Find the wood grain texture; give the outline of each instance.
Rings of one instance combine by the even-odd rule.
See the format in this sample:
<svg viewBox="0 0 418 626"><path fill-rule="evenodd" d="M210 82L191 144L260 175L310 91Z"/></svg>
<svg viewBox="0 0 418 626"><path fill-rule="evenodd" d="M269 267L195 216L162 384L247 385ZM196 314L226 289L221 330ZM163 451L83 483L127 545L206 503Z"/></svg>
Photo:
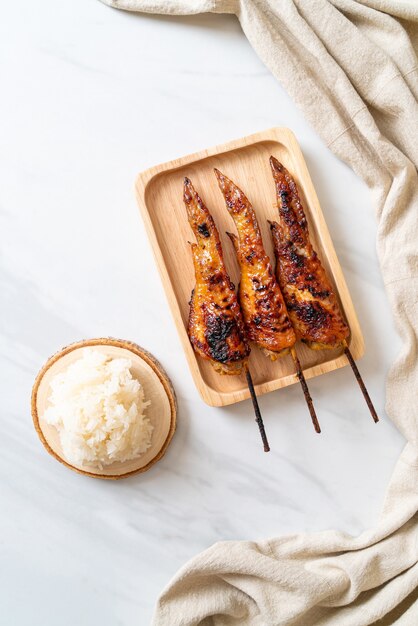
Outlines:
<svg viewBox="0 0 418 626"><path fill-rule="evenodd" d="M256 211L265 247L274 264L274 257L270 231L266 220L276 220L277 210L274 185L269 164L270 154L280 160L295 178L306 213L313 245L322 261L334 287L351 332L350 350L356 360L364 354L364 343L358 320L303 155L293 133L288 128L274 128L151 168L139 174L136 184L138 202L170 306L195 383L204 401L211 406L222 406L238 402L250 397L245 376L221 376L215 372L209 363L196 356L187 335L188 304L194 283L193 265L188 242L193 240L182 198L183 176L189 177L211 212L219 229L227 268L235 285L239 280L239 272L235 254L225 231L236 232L233 221L227 211L213 171L214 166L235 182L245 193ZM257 394L261 395L298 382L291 356L287 356L272 362L257 348L253 347L249 363ZM313 351L298 342L297 351L306 378L317 376L347 365L347 360L342 349L335 350Z"/></svg>
<svg viewBox="0 0 418 626"><path fill-rule="evenodd" d="M176 426L177 406L175 393L170 380L161 365L152 354L132 342L110 338L100 338L80 341L64 348L49 359L37 376L32 390L31 409L35 428L46 450L58 461L74 471L91 477L111 480L115 480L148 470L163 457L174 434ZM115 462L101 469L88 465L74 465L67 461L62 450L57 429L44 421L43 415L48 403L50 392L49 384L52 377L61 372L81 356L80 349L90 347L103 352L113 358L129 358L132 362L131 370L133 377L138 379L143 386L145 399L152 402L145 412L154 427L150 448L138 458L123 462Z"/></svg>

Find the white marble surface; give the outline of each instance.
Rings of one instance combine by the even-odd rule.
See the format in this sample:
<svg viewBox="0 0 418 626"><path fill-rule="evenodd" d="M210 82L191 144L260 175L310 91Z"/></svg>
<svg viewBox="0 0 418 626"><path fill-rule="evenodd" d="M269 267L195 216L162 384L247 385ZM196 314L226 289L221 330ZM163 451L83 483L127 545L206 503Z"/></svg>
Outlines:
<svg viewBox="0 0 418 626"><path fill-rule="evenodd" d="M0 622L9 626L72 626L148 624L160 590L186 560L218 540L261 537L335 527L355 535L377 521L387 483L404 442L384 413L384 378L399 346L378 268L374 244L376 226L368 190L322 143L251 49L233 16L163 18L122 13L94 1L25 0L0 6L0 209L2 246L1 275L1 376L0 535ZM316 379L310 384L323 429L321 438L314 434L297 385L260 399L273 450L268 456L262 452L248 402L221 410L206 407L198 396L187 367L134 198L133 183L137 172L153 164L276 125L291 126L301 143L360 318L368 350L360 366L383 421L374 426L348 368ZM29 402L33 377L49 355L73 340L107 335L131 339L147 347L161 360L172 378L179 400L178 430L166 457L151 472L113 484L81 477L61 466L45 453L32 427Z"/></svg>

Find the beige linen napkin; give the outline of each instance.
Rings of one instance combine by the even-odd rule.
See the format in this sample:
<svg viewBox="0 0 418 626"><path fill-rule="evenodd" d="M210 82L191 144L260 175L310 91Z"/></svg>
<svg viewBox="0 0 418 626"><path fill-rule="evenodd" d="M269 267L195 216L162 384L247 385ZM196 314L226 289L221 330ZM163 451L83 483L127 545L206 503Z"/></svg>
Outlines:
<svg viewBox="0 0 418 626"><path fill-rule="evenodd" d="M368 624L418 626L418 405L417 325L418 293L417 275L418 217L418 68L416 52L418 41L418 0L362 0L217 0L104 0L108 5L129 10L173 14L206 12L235 13L256 52L293 98L331 150L365 180L372 191L378 220L377 245L382 274L404 346L387 379L387 413L408 440L390 483L382 514L377 527L355 538L334 531L284 537L262 542L220 542L188 562L161 595L153 622L159 626L202 624L225 625L360 626Z"/></svg>

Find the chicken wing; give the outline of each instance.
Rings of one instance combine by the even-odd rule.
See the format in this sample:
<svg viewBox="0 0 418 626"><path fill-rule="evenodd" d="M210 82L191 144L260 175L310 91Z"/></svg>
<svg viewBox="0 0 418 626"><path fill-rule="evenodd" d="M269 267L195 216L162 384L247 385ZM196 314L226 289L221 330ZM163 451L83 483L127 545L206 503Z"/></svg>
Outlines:
<svg viewBox="0 0 418 626"><path fill-rule="evenodd" d="M215 168L218 183L225 200L227 209L234 220L238 233L238 238L235 234L227 233L234 245L241 272L241 279L238 291L238 295L245 326L247 338L257 344L273 360L282 355L287 354L296 341L295 334L287 313L286 307L269 258L264 248L260 230L254 210L250 202L241 190L228 178Z"/></svg>
<svg viewBox="0 0 418 626"><path fill-rule="evenodd" d="M279 212L279 222L270 222L277 264L276 275L282 290L291 321L296 332L296 336L313 349L335 348L344 344L350 333L341 311L331 284L321 263L310 241L307 222L294 179L283 165L276 158L270 157L270 163L276 188L277 201Z"/></svg>
<svg viewBox="0 0 418 626"><path fill-rule="evenodd" d="M196 283L191 295L188 328L189 337L195 351L202 357L210 361L217 372L224 374L240 374L245 367L250 350L246 337L240 309L233 285L226 270L219 235L212 216L194 188L190 180L184 178L184 200L190 225L196 237L197 243L191 243Z"/></svg>

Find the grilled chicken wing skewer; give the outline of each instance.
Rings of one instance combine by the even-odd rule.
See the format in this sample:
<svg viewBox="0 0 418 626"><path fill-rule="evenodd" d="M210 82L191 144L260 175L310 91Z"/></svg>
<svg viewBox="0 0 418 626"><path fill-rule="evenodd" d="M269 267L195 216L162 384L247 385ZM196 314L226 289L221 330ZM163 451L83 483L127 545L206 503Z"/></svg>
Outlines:
<svg viewBox="0 0 418 626"><path fill-rule="evenodd" d="M189 223L195 235L197 243L191 243L196 283L191 295L188 328L189 337L195 352L205 359L210 361L216 371L223 374L237 375L244 371L246 375L265 451L270 451L248 366L248 359L250 348L246 338L242 316L233 285L225 267L220 239L212 216L194 188L190 180L184 178L184 201L187 211Z"/></svg>
<svg viewBox="0 0 418 626"><path fill-rule="evenodd" d="M342 347L352 367L374 420L378 422L378 417L348 347L347 340L350 334L349 328L344 319L330 281L310 241L307 222L294 179L283 165L272 156L270 162L275 184L279 216L279 222L270 222L277 264L276 272L293 326L297 337L314 350Z"/></svg>
<svg viewBox="0 0 418 626"><path fill-rule="evenodd" d="M227 209L234 220L239 235L227 233L234 245L241 272L241 277L238 294L244 321L247 337L262 349L273 360L291 351L297 368L297 374L302 386L316 432L320 432L320 428L306 382L294 349L296 336L289 318L280 288L275 277L269 258L264 248L259 226L255 212L250 202L243 192L228 178L215 168L215 172L220 189L224 197Z"/></svg>
<svg viewBox="0 0 418 626"><path fill-rule="evenodd" d="M285 304L268 256L265 252L257 219L254 211L248 199L236 185L219 171L214 169L220 189L225 199L227 209L234 220L238 233L238 238L235 234L227 233L234 246L241 271L241 277L238 293L239 300L244 320L247 338L261 347L272 360L276 360L278 356L286 355L297 340L287 313Z"/></svg>
<svg viewBox="0 0 418 626"><path fill-rule="evenodd" d="M211 361L212 366L221 374L240 374L246 365L250 350L245 335L242 317L234 289L225 267L219 235L211 215L192 185L191 181L186 178L184 182L184 200L187 210L189 222L198 242L191 244L196 283L191 295L188 331L191 342L196 352L202 357Z"/></svg>

